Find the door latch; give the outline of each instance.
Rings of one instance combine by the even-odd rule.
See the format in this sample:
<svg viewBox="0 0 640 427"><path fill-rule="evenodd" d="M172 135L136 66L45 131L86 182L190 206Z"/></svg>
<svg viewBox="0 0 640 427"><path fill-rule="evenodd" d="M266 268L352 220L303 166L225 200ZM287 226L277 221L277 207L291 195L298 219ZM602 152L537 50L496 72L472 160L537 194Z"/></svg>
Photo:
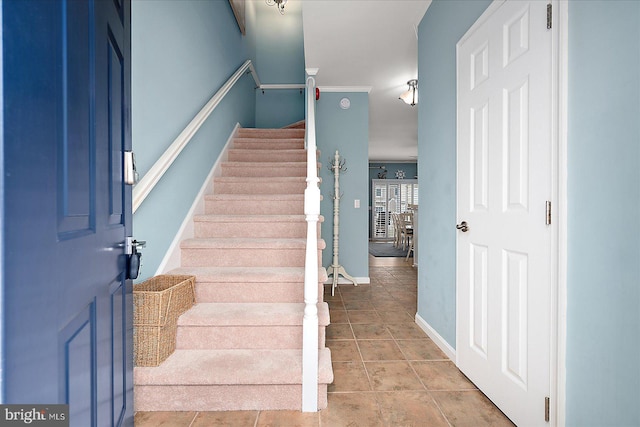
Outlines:
<svg viewBox="0 0 640 427"><path fill-rule="evenodd" d="M136 169L135 158L133 151L124 151L124 180L125 184L130 185L135 185L138 181L138 173Z"/></svg>
<svg viewBox="0 0 640 427"><path fill-rule="evenodd" d="M462 221L460 224L456 225L456 229L457 229L463 232L467 232L469 229L468 225L466 221Z"/></svg>
<svg viewBox="0 0 640 427"><path fill-rule="evenodd" d="M141 259L142 253L137 250L146 247L146 241L141 241L135 240L131 237L127 237L125 244L125 253L127 256L127 279L136 279L139 275L141 264Z"/></svg>

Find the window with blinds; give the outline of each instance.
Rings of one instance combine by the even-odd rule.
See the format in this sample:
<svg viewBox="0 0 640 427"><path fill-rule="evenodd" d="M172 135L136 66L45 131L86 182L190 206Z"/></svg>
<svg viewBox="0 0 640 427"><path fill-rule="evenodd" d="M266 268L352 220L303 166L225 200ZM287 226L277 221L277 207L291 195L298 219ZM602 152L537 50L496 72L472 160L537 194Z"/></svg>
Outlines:
<svg viewBox="0 0 640 427"><path fill-rule="evenodd" d="M411 210L412 206L418 205L418 181L415 179L374 179L372 182L372 199L371 225L370 227L372 240L390 240L394 238L394 229L391 217L391 213L403 213Z"/></svg>

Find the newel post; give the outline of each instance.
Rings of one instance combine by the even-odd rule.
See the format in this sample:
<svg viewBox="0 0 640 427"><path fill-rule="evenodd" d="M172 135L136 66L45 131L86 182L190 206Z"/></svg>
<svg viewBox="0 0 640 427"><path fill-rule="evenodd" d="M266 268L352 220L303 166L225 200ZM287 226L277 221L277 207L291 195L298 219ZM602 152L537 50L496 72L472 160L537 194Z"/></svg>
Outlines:
<svg viewBox="0 0 640 427"><path fill-rule="evenodd" d="M317 154L315 120L315 76L318 69L307 69L306 92L306 130L305 143L307 151L307 174L304 201L304 211L307 224L307 232L305 266L304 300L305 304L303 322L302 379L302 411L307 412L318 412L318 373L319 369L318 332L318 291L319 281L318 277L319 261L317 229L320 213L320 194L317 164Z"/></svg>

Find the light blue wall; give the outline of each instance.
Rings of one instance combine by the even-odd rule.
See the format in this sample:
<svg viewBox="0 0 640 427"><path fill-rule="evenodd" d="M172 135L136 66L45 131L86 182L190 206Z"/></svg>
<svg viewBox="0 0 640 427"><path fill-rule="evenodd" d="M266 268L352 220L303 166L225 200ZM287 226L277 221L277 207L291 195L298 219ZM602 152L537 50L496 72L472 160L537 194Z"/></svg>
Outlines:
<svg viewBox="0 0 640 427"><path fill-rule="evenodd" d="M132 121L133 145L139 173L142 177L200 109L248 57L248 50L235 21L232 11L227 1L200 1L194 0L172 1L134 0L132 4ZM143 204L134 215L134 231L136 238L148 241L143 254L141 280L154 274L200 188L237 122L246 128L255 124L255 106L254 83L250 76L244 76L217 108Z"/></svg>
<svg viewBox="0 0 640 427"><path fill-rule="evenodd" d="M396 172L400 170L405 171L405 179L414 179L417 175L417 163L395 163L389 162L383 163L378 162L374 163L369 163L369 179L379 179L378 174L384 171L378 167L384 166L387 171L386 179L396 179Z"/></svg>
<svg viewBox="0 0 640 427"><path fill-rule="evenodd" d="M429 8L419 26L418 58L419 76L419 103L418 146L419 205L419 241L429 243L420 245L418 279L418 314L430 324L451 346L455 348L456 330L455 320L456 316L455 248L456 240L455 224L456 218L456 44L491 2L487 0L446 1L435 0Z"/></svg>
<svg viewBox="0 0 640 427"><path fill-rule="evenodd" d="M300 1L287 3L285 15L280 15L274 7L269 7L263 2L258 2L254 4L256 15L255 41L256 55L256 66L262 84L305 84L305 71L302 17L302 5ZM304 91L294 90L268 90L263 93L256 90L256 127L281 127L304 119Z"/></svg>
<svg viewBox="0 0 640 427"><path fill-rule="evenodd" d="M567 426L640 426L640 230L637 225L640 218L640 1L569 1L569 28L568 227L567 396Z"/></svg>
<svg viewBox="0 0 640 427"><path fill-rule="evenodd" d="M257 39L256 35L257 25L257 6L262 4L259 2L249 1L245 3L245 31L244 40L248 54L248 57L252 62L256 67L257 46L256 48Z"/></svg>
<svg viewBox="0 0 640 427"><path fill-rule="evenodd" d="M369 106L367 93L322 93L317 105L317 144L321 152L319 160L322 164L320 175L322 179L321 190L324 199L321 203L321 213L324 217L322 228L322 237L328 246L323 253L323 266L331 266L333 250L333 214L334 174L326 167L332 162L336 149L346 161L347 172L340 174L340 190L343 194L340 205L340 226L339 262L352 277L368 277L368 140ZM352 103L350 109L344 110L339 107L339 100L344 97L348 97ZM360 208L354 208L354 199L360 199Z"/></svg>
<svg viewBox="0 0 640 427"><path fill-rule="evenodd" d="M297 122L304 119L305 109L304 100L305 98L304 91L292 90L268 90L263 93L257 89L255 97L256 99L256 127L263 128L280 128Z"/></svg>
<svg viewBox="0 0 640 427"><path fill-rule="evenodd" d="M640 232L636 225L640 211L640 1L582 1L569 1L568 224L568 269L566 426L640 426L640 407L638 400L640 380ZM487 6L488 1L451 1L435 0L419 27L419 73L421 101L419 115L419 159L420 203L430 209L420 211L420 240L432 242L420 250L418 313L451 345L455 345L455 98L455 44Z"/></svg>

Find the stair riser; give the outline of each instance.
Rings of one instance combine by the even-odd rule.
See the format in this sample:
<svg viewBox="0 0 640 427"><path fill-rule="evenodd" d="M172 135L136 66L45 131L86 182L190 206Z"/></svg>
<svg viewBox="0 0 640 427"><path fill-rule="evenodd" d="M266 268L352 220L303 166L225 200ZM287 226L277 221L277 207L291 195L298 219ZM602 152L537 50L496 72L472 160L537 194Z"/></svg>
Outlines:
<svg viewBox="0 0 640 427"><path fill-rule="evenodd" d="M304 141L292 139L235 139L232 146L236 149L246 149L269 150L281 150L304 149Z"/></svg>
<svg viewBox="0 0 640 427"><path fill-rule="evenodd" d="M239 129L236 136L238 138L304 138L305 134L305 129L254 129L245 128L243 129Z"/></svg>
<svg viewBox="0 0 640 427"><path fill-rule="evenodd" d="M207 200L205 204L205 214L236 214L240 212L248 215L263 214L267 215L282 214L288 215L291 214L304 214L304 202L301 200L293 200L289 201L275 200L271 201L267 200L258 200L249 202L242 200L227 200L223 201L215 200Z"/></svg>
<svg viewBox="0 0 640 427"><path fill-rule="evenodd" d="M197 282L195 291L197 303L295 303L304 301L304 284L300 282L249 283L223 283ZM319 285L318 301L323 303L323 284Z"/></svg>
<svg viewBox="0 0 640 427"><path fill-rule="evenodd" d="M179 325L177 334L176 349L302 349L302 336L302 325L282 326L185 326ZM323 348L325 344L325 326L319 328L319 348Z"/></svg>
<svg viewBox="0 0 640 427"><path fill-rule="evenodd" d="M260 222L195 222L195 237L200 237L204 238L211 237L223 237L234 238L249 237L282 238L306 238L307 222L288 222ZM320 237L320 223L318 223L318 237Z"/></svg>
<svg viewBox="0 0 640 427"><path fill-rule="evenodd" d="M252 166L233 164L231 165L222 163L222 176L229 177L306 177L306 163L291 163L273 167L273 166L266 167L251 165Z"/></svg>
<svg viewBox="0 0 640 427"><path fill-rule="evenodd" d="M253 182L233 181L221 181L215 182L215 192L218 194L303 194L306 187L306 183L304 180L283 182L273 181L266 180L266 181Z"/></svg>
<svg viewBox="0 0 640 427"><path fill-rule="evenodd" d="M240 410L301 410L301 385L291 384L284 385L226 385L212 386L154 385L136 386L134 397L134 406L136 411L217 411ZM327 405L327 384L319 384L318 389L318 409L325 409Z"/></svg>
<svg viewBox="0 0 640 427"><path fill-rule="evenodd" d="M182 266L187 267L225 266L236 267L303 267L305 264L305 250L297 248L290 249L268 248L251 249L187 248L182 248ZM319 255L319 263L321 266L321 251L318 251Z"/></svg>
<svg viewBox="0 0 640 427"><path fill-rule="evenodd" d="M261 150L258 151L252 150L230 149L228 155L228 161L255 162L306 162L306 151L302 149L297 150L293 152L290 152L282 150L265 152Z"/></svg>

